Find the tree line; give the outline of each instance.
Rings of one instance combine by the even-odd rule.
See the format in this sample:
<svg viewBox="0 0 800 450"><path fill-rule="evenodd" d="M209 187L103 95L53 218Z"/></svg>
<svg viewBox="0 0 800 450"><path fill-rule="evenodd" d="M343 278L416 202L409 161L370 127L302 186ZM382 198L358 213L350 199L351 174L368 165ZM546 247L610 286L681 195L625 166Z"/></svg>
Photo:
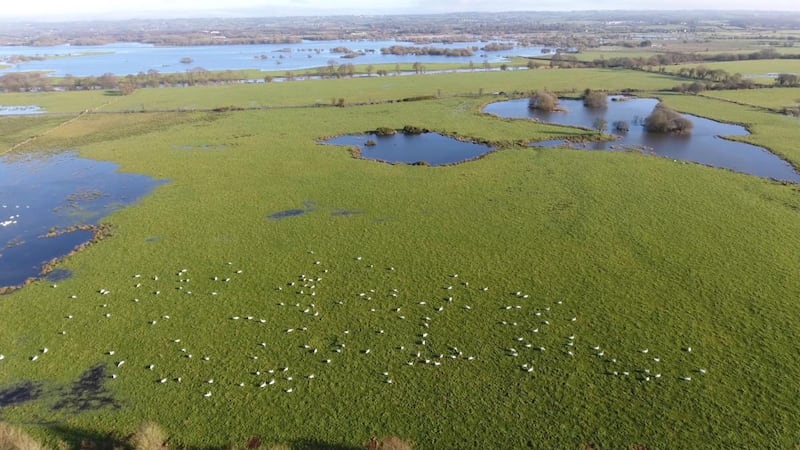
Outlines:
<svg viewBox="0 0 800 450"><path fill-rule="evenodd" d="M426 47L406 46L394 45L386 48L381 48L381 53L385 55L389 54L394 55L414 55L419 56L423 55L440 56L468 57L473 56L475 48L454 48Z"/></svg>
<svg viewBox="0 0 800 450"><path fill-rule="evenodd" d="M47 77L44 73L36 72L10 72L0 76L0 91L9 92L21 92L63 90L67 91L78 90L120 90L123 94L129 93L138 88L153 87L178 87L213 84L222 84L240 82L248 78L245 73L238 71L211 71L198 67L183 72L169 73L161 73L156 70L152 70L134 75L119 76L111 73L106 73L100 76L89 76L81 77L69 75L57 78Z"/></svg>

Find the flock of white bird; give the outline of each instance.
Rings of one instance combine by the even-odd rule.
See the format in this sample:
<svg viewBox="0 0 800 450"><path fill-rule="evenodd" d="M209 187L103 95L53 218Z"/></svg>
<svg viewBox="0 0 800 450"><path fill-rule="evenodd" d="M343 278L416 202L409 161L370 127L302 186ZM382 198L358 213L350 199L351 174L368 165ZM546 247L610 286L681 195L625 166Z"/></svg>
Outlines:
<svg viewBox="0 0 800 450"><path fill-rule="evenodd" d="M706 375L706 368L687 368L685 373L662 376L662 358L647 348L641 348L636 355L624 354L618 355L596 343L583 343L574 331L579 329L580 319L560 300L543 303L522 292L496 293L488 287L475 288L454 273L446 277L447 283L441 286L443 294L424 300L406 298L397 287L374 288L352 293L350 298L331 299L323 289L330 271L317 259L312 265L313 275L302 274L283 285L275 288L276 308L296 308L301 316L296 326L270 330L273 338L281 333L308 337L305 344L298 346L301 356L320 364L320 376L344 352L366 358L376 358L371 347L351 348L347 343L352 331L344 328L326 348L311 344L317 326L324 317L324 311L348 305L371 312L388 311L392 320L418 320L418 332L412 336L399 336L405 343L396 346L390 354L402 359L398 361L374 361L374 367L405 367L407 371L419 366L436 367L460 363L470 364L481 359L474 354L468 354L455 345L433 345L437 319L450 312L469 314L483 308L495 308L503 318L495 325L506 328L513 335L507 346L497 346L496 356L522 359L518 366L522 372L536 373L537 356L543 352L556 351L565 358L591 357L602 359L608 376L634 379L643 382L661 382L672 379L689 382L694 374ZM255 368L240 380L186 379L181 375L153 374L154 384L182 383L194 387L199 395L211 398L218 389L241 388L274 389L289 394L309 382L317 378L317 373L294 371L288 365L258 366L266 363L253 351L247 356ZM122 373L138 368L156 373L161 369L151 362L139 361L128 365L116 349L106 349L104 357L109 358L110 378L116 380ZM146 296L158 296L165 287L157 275L145 277L134 274L133 292L137 297L123 299L137 303ZM222 283L214 290L208 290L198 295L216 296L235 283L243 270L233 270L229 261L224 274L211 277L211 284ZM203 284L192 282L188 269L180 269L175 273L177 284L174 291L184 295L193 295L188 286ZM235 315L224 319L270 327L270 320L252 315ZM179 358L194 359L194 353L177 337L169 340ZM373 335L375 340L391 333L391 323L384 328L356 331ZM397 379L389 370L376 370L384 384L395 384ZM37 362L51 351L44 346L28 359ZM96 291L100 297L121 300L104 286ZM164 314L159 317L146 319L147 325L156 326L160 320L168 321L172 316ZM100 308L103 319L112 318L108 303L101 303ZM372 270L383 270L356 257L356 264ZM211 355L202 355L195 360L200 364L213 364ZM252 347L265 349L271 344L254 342ZM691 360L692 348L687 346L681 349ZM478 301L472 305L463 302L466 297ZM385 267L386 271L396 274L394 267ZM74 300L79 297L73 293L67 299ZM495 346L497 342L486 342L486 346ZM468 290L472 294L458 298ZM231 354L218 359L223 362ZM67 320L73 319L74 315L66 315ZM0 353L0 362L7 358ZM147 277L152 279L146 288ZM329 340L329 329L324 333Z"/></svg>
<svg viewBox="0 0 800 450"><path fill-rule="evenodd" d="M7 220L0 221L0 227L4 228L18 223L18 219L20 218L20 214L11 214ZM4 204L0 206L0 208L5 209L9 209L11 206ZM21 209L20 205L15 205L12 209ZM30 208L27 205L26 208Z"/></svg>

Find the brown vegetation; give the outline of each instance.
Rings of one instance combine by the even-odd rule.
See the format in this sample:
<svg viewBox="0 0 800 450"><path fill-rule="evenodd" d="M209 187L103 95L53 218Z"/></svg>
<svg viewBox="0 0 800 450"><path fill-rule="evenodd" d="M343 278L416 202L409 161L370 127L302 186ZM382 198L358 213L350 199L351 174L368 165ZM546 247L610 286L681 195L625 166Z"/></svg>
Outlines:
<svg viewBox="0 0 800 450"><path fill-rule="evenodd" d="M693 123L662 103L659 102L648 117L644 120L644 124L646 131L654 133L687 134L690 133L693 127Z"/></svg>
<svg viewBox="0 0 800 450"><path fill-rule="evenodd" d="M131 437L130 440L130 444L133 450L162 450L167 448L166 443L167 438L166 434L158 424L151 422L147 422L140 425Z"/></svg>
<svg viewBox="0 0 800 450"><path fill-rule="evenodd" d="M44 450L44 447L32 437L22 430L18 428L8 424L0 422L0 450Z"/></svg>
<svg viewBox="0 0 800 450"><path fill-rule="evenodd" d="M414 450L414 445L395 436L391 436L380 439L380 440L375 437L370 438L370 439L366 445L366 450Z"/></svg>
<svg viewBox="0 0 800 450"><path fill-rule="evenodd" d="M529 98L529 109L532 109L544 111L555 111L558 107L558 97L553 93L545 91L537 91Z"/></svg>
<svg viewBox="0 0 800 450"><path fill-rule="evenodd" d="M589 108L598 109L606 108L608 104L608 97L606 93L586 89L583 95L583 102L584 106Z"/></svg>
<svg viewBox="0 0 800 450"><path fill-rule="evenodd" d="M397 133L395 129L387 127L378 127L378 128L374 130L374 134L378 136L391 136Z"/></svg>

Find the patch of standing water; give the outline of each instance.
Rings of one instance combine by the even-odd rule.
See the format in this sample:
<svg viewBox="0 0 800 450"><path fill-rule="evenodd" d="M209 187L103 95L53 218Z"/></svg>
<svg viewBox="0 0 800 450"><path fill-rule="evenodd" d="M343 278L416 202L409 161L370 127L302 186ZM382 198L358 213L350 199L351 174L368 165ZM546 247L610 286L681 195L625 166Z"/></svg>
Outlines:
<svg viewBox="0 0 800 450"><path fill-rule="evenodd" d="M36 105L0 105L0 116L27 115L43 114L46 111L40 107Z"/></svg>
<svg viewBox="0 0 800 450"><path fill-rule="evenodd" d="M298 208L279 211L274 213L267 216L267 219L276 220L303 215L307 213L311 212L315 210L315 206L314 202L310 201L305 201L303 209Z"/></svg>
<svg viewBox="0 0 800 450"><path fill-rule="evenodd" d="M651 112L659 100L644 98L616 98L620 101L609 101L607 108L599 109L585 108L581 100L560 100L559 104L566 111L558 112L545 112L528 109L528 99L513 100L489 104L484 108L484 112L507 118L526 118L554 124L592 128L597 118L604 118L607 124L606 133L620 135L618 140L607 142L592 142L585 145L561 142L561 145L598 150L611 150L625 148L641 149L667 158L690 161L766 178L795 182L800 182L800 176L790 164L763 148L754 145L723 139L719 136L744 136L749 134L745 128L683 113L695 126L689 135L676 135L648 133L640 124ZM628 133L620 133L614 130L615 121L626 121L629 125ZM533 145L548 147L558 146L559 141L548 141Z"/></svg>
<svg viewBox="0 0 800 450"><path fill-rule="evenodd" d="M380 136L373 134L345 135L326 140L324 144L353 146L357 146L360 151L361 158L381 161L391 163L401 163L414 164L423 162L433 166L458 163L474 159L492 151L491 147L485 145L462 141L436 133L409 134L399 133L389 136Z"/></svg>
<svg viewBox="0 0 800 450"><path fill-rule="evenodd" d="M119 173L117 164L80 158L73 151L53 154L30 154L0 157L0 224L0 282L0 287L19 285L29 278L40 276L44 263L67 254L78 246L92 240L92 231L74 228L89 225L97 225L100 219L146 195L160 182L144 175ZM53 230L62 231L50 237L44 237Z"/></svg>

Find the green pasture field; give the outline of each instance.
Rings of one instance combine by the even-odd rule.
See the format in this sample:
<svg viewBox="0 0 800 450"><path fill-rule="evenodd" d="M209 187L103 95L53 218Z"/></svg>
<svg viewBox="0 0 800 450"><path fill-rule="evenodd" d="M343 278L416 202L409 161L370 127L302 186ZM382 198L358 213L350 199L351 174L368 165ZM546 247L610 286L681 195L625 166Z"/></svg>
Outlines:
<svg viewBox="0 0 800 450"><path fill-rule="evenodd" d="M800 74L800 59L779 59L775 60L751 60L743 61L713 62L698 64L692 64L667 66L666 70L672 73L677 73L682 67L696 67L703 66L709 69L721 69L731 74L739 73L746 77L750 77L763 84L770 84L774 83L774 78L770 78L767 74L791 73Z"/></svg>
<svg viewBox="0 0 800 450"><path fill-rule="evenodd" d="M709 91L703 92L702 96L717 98L745 104L778 110L785 107L797 107L800 103L800 88L771 88L769 89L737 90L725 91Z"/></svg>
<svg viewBox="0 0 800 450"><path fill-rule="evenodd" d="M615 47L604 46L597 48L593 48L589 50L569 55L574 56L581 61L587 61L591 62L598 59L608 59L624 57L635 58L637 57L648 58L660 52L656 49L652 48L638 48Z"/></svg>
<svg viewBox="0 0 800 450"><path fill-rule="evenodd" d="M106 91L98 90L90 91L50 92L18 93L3 93L0 97L0 104L5 105L35 105L41 107L48 113L54 114L61 113L67 113L71 114L100 107L115 100L116 92L112 94Z"/></svg>
<svg viewBox="0 0 800 450"><path fill-rule="evenodd" d="M53 115L42 115L32 117L28 116L16 117L5 117L0 120L0 154L6 153L13 146L28 139L39 135L53 128L68 119L61 116Z"/></svg>
<svg viewBox="0 0 800 450"><path fill-rule="evenodd" d="M21 152L75 149L84 157L117 162L121 169L169 181L143 200L108 217L113 235L57 265L74 275L57 283L37 282L0 300L0 399L22 399L0 410L1 420L20 425L49 444L125 437L142 421L157 421L168 431L172 448L242 448L251 435L297 448L359 448L372 435L398 435L426 449L541 448L792 448L800 444L800 360L796 356L800 253L800 200L796 187L723 170L635 153L533 148L514 144L589 132L480 114L480 107L493 97L460 97L337 108L290 108L218 112L184 111L114 114L142 104L147 109L207 108L222 105L301 105L340 96L352 101L396 99L409 96L542 89L654 89L675 84L671 78L637 72L543 70L296 82L212 88L144 89L40 137ZM493 142L500 148L477 161L442 167L392 165L353 158L347 148L318 144L321 137L406 125ZM685 111L752 125L751 141L779 148L770 134L783 134L783 155L800 160L789 148L791 125L780 117L700 97L669 96L668 103ZM73 111L102 104L103 96L60 98L55 92L51 103ZM21 138L46 126L47 117L29 118L29 128L3 117L0 126ZM293 209L304 213L277 220L268 217Z"/></svg>
<svg viewBox="0 0 800 450"><path fill-rule="evenodd" d="M54 112L77 112L97 107L103 112L120 111L195 110L232 106L244 108L320 105L329 105L342 98L348 103L378 102L424 96L472 95L518 91L523 92L545 89L567 92L582 92L585 88L604 89L614 92L625 89L648 90L664 89L676 85L682 80L669 75L607 69L539 69L517 71L454 73L343 79L307 80L288 82L195 87L188 91L183 88L165 89L141 89L128 96L111 95L103 91L86 91L63 93L54 92L13 94L1 97L5 105L36 104Z"/></svg>
<svg viewBox="0 0 800 450"><path fill-rule="evenodd" d="M411 73L415 72L414 63L382 64L362 64L358 63L357 58L352 60L336 60L337 64L353 64L355 74L364 75L368 74L368 66L372 67L371 73L373 77L378 77L377 70L385 70L392 75L396 74L398 70L402 73ZM285 70L276 69L268 71L254 70L248 70L244 71L248 76L249 79L262 79L266 76L283 77L290 71L295 77L300 78L307 76L316 76L320 68ZM453 70L467 70L472 69L479 71L485 68L483 61L476 55L473 67L463 63L426 63L422 65L426 72L444 71ZM489 63L490 68L498 68L504 64L509 67L527 66L527 58L516 57L510 59L504 63Z"/></svg>

